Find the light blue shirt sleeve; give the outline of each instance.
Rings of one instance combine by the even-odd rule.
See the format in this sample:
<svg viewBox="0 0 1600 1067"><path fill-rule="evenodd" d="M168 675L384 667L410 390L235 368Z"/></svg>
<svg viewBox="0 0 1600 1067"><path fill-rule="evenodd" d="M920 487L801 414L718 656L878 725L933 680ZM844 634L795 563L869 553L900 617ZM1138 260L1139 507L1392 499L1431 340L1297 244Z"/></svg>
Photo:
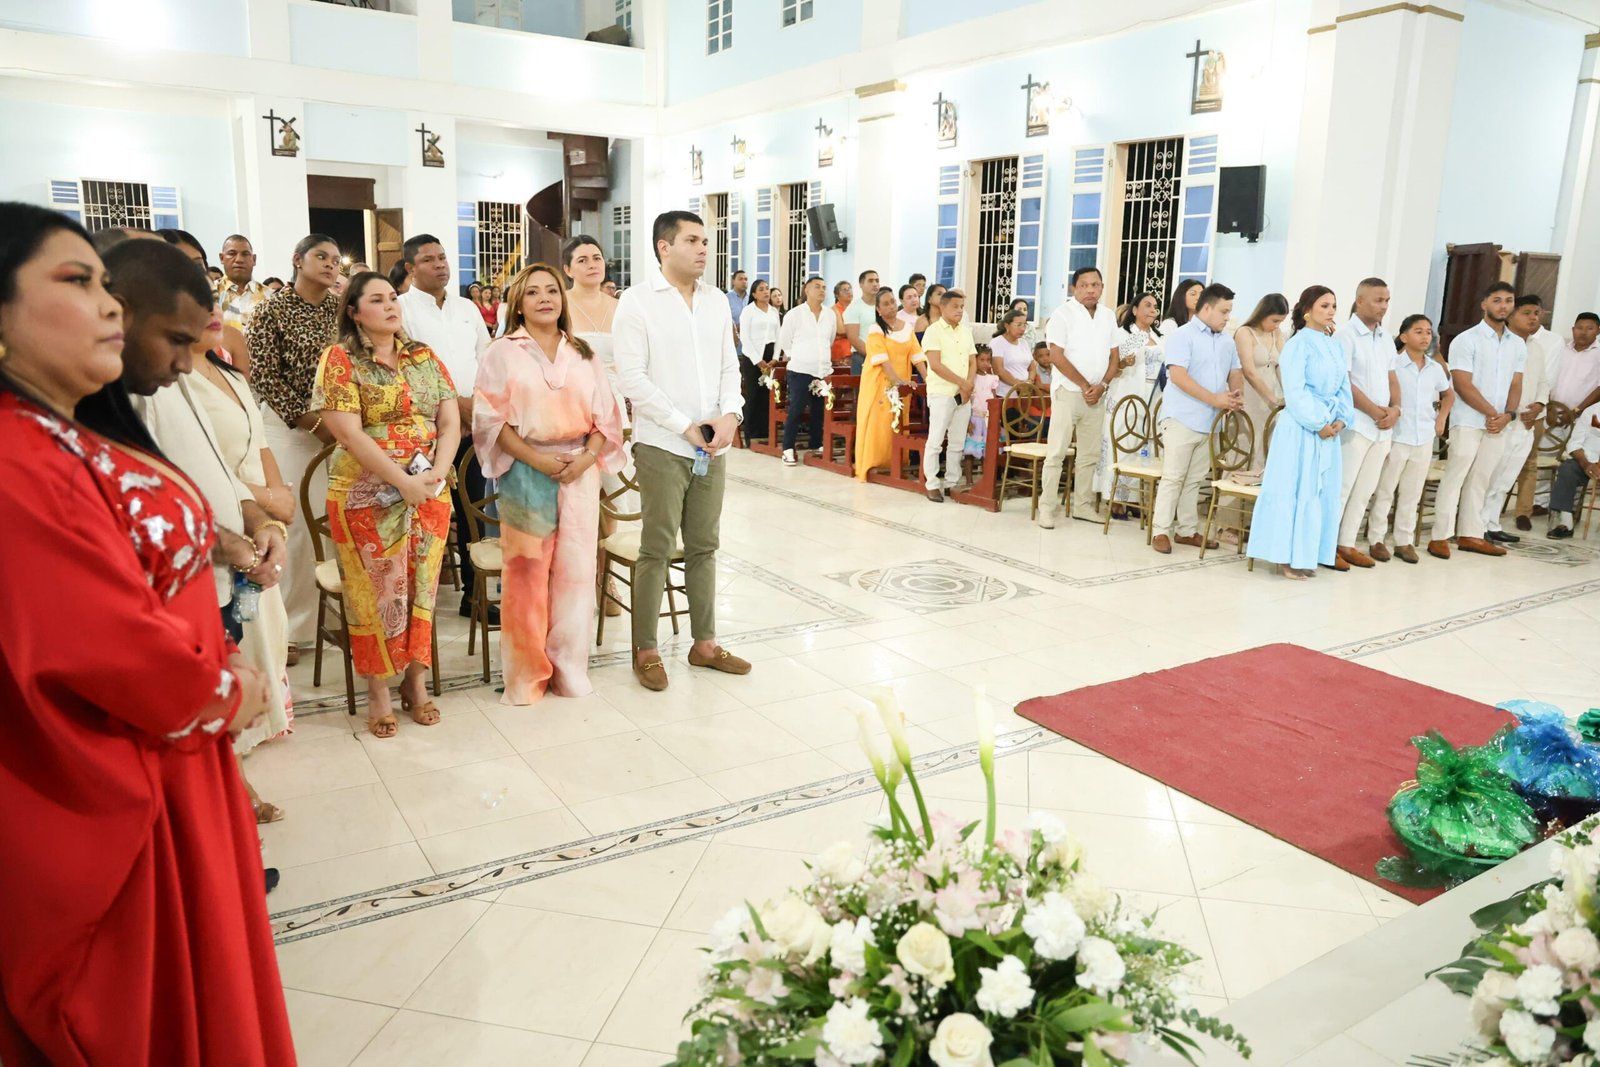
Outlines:
<svg viewBox="0 0 1600 1067"><path fill-rule="evenodd" d="M1164 360L1169 367L1176 366L1188 369L1192 358L1193 336L1190 331L1181 328L1170 337L1166 344L1164 352Z"/></svg>

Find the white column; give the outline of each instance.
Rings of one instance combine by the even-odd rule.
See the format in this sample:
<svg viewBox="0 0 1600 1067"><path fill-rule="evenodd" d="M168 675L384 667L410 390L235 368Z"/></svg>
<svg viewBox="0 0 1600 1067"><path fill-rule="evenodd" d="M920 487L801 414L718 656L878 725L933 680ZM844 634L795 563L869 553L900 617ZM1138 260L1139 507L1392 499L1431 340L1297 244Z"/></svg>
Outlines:
<svg viewBox="0 0 1600 1067"><path fill-rule="evenodd" d="M303 142L298 157L273 155L274 139L266 114L292 118L302 139L306 131L304 101L282 98L253 96L234 99L233 137L240 231L250 238L257 255L257 279L276 275L288 281L292 269L291 258L294 245L310 231L305 153Z"/></svg>
<svg viewBox="0 0 1600 1067"><path fill-rule="evenodd" d="M859 89L855 103L856 119L852 140L836 149L836 157L852 166L856 199L854 233L850 235L852 257L857 271L874 269L885 282L903 277L913 268L900 263L899 212L896 204L897 184L885 177L897 173L897 160L902 159L901 131L907 124L900 119L906 94L903 85L897 84L870 88L864 97Z"/></svg>
<svg viewBox="0 0 1600 1067"><path fill-rule="evenodd" d="M632 285L643 284L657 268L651 236L654 218L666 209L687 207L686 200L669 200L662 137L646 137L633 140L628 154L631 209Z"/></svg>
<svg viewBox="0 0 1600 1067"><path fill-rule="evenodd" d="M1323 187L1329 118L1332 102L1337 0L1314 0L1308 19L1304 83L1292 185L1292 197L1286 250L1283 288L1291 303L1305 287L1316 283L1317 268L1316 253L1321 222L1319 210Z"/></svg>
<svg viewBox="0 0 1600 1067"><path fill-rule="evenodd" d="M1600 132L1600 33L1586 37L1572 119L1555 226L1556 247L1562 255L1552 327L1558 334L1565 334L1578 312L1600 311L1600 241L1595 240L1600 231L1600 151L1596 150Z"/></svg>
<svg viewBox="0 0 1600 1067"><path fill-rule="evenodd" d="M1332 37L1333 52L1326 129L1320 166L1307 157L1297 164L1296 184L1309 171L1321 175L1314 203L1297 191L1297 213L1289 256L1292 286L1320 283L1333 287L1346 307L1358 280L1375 274L1389 282L1395 309L1407 311L1423 306L1427 288L1460 43L1463 0L1450 0L1418 10L1409 6L1373 9L1367 0L1340 0L1334 30L1313 37Z"/></svg>
<svg viewBox="0 0 1600 1067"><path fill-rule="evenodd" d="M406 238L425 232L436 236L446 248L453 250L456 246L457 204L457 159L459 148L454 117L411 111L407 117L408 140L399 196ZM445 163L443 167L423 166L422 137L416 130L423 125L438 136Z"/></svg>

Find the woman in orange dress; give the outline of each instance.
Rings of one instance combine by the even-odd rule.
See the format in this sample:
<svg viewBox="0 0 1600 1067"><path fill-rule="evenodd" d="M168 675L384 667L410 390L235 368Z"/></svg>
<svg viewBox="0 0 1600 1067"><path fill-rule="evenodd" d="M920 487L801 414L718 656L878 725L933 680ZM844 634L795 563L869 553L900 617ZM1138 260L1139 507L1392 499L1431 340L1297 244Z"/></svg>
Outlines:
<svg viewBox="0 0 1600 1067"><path fill-rule="evenodd" d="M502 704L525 705L538 701L548 690L562 696L581 696L593 691L587 675L590 626L595 612L601 473L617 473L624 463L621 417L605 366L582 339L573 337L564 282L556 267L535 263L518 274L508 288L506 334L489 346L480 366L473 401L473 440L485 475L497 479L503 558L501 647L505 682Z"/></svg>
<svg viewBox="0 0 1600 1067"><path fill-rule="evenodd" d="M390 680L399 674L402 706L416 724L430 726L439 722L439 709L427 696L425 676L431 664L433 619L438 580L453 508L445 486L459 439L460 416L453 382L431 349L406 337L394 289L383 274L364 272L351 279L339 311L340 339L323 353L311 403L338 443L329 470L328 520L339 558L355 670L368 680L368 729L380 739L398 732L389 691Z"/></svg>
<svg viewBox="0 0 1600 1067"><path fill-rule="evenodd" d="M265 904L255 820L228 737L263 715L267 699L264 676L243 664L225 638L211 567L214 532L210 510L190 481L159 455L120 387L123 315L86 233L65 216L31 205L0 203L0 632L0 705L6 717L6 742L0 748L0 1059L8 1067L54 1064L289 1065L295 1062ZM74 420L77 404L92 393L115 391L117 418L94 430Z"/></svg>
<svg viewBox="0 0 1600 1067"><path fill-rule="evenodd" d="M885 467L891 462L894 414L890 391L912 383L913 363L925 363L913 324L899 315L897 298L888 286L878 289L875 308L875 322L866 336L866 364L863 368L858 394L854 473L858 481L866 481L869 470Z"/></svg>

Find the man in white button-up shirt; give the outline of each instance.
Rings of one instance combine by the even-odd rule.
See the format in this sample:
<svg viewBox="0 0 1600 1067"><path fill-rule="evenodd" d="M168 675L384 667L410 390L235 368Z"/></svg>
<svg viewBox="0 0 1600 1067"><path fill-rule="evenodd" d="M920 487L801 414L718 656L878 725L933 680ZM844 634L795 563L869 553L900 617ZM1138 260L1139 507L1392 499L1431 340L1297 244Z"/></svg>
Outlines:
<svg viewBox="0 0 1600 1067"><path fill-rule="evenodd" d="M652 235L660 273L648 282L630 287L620 298L612 324L619 389L634 405L633 452L640 494L643 526L632 586L632 638L635 676L646 689L665 690L668 676L657 650L660 605L670 563L681 539L693 640L688 663L733 674L748 674L751 665L718 646L715 634L715 562L725 481L725 454L740 422L743 400L729 303L723 293L701 280L707 261L706 229L698 215L676 210L656 217Z"/></svg>
<svg viewBox="0 0 1600 1067"><path fill-rule="evenodd" d="M1459 549L1492 556L1504 556L1507 550L1484 539L1484 498L1504 449L1504 431L1516 417L1521 405L1523 371L1526 361L1526 345L1506 326L1514 305L1514 289L1506 282L1495 282L1485 289L1480 305L1484 316L1481 322L1453 339L1447 356L1457 400L1450 413L1449 458L1435 498L1435 522L1428 548L1429 554L1442 559L1450 558L1449 538L1456 534Z"/></svg>
<svg viewBox="0 0 1600 1067"><path fill-rule="evenodd" d="M1356 415L1341 436L1341 498L1342 516L1337 543L1339 557L1352 566L1373 567L1375 558L1355 548L1356 535L1374 495L1391 445L1392 431L1401 414L1399 388L1395 372L1396 350L1393 338L1382 325L1390 300L1390 290L1382 279L1370 277L1358 283L1352 317L1333 334L1345 353Z"/></svg>
<svg viewBox="0 0 1600 1067"><path fill-rule="evenodd" d="M1556 474L1550 497L1552 526L1547 536L1553 539L1572 538L1576 523L1574 514L1580 507L1584 490L1593 491L1600 478L1600 404L1595 404L1582 411L1577 417L1569 438L1565 457Z"/></svg>
<svg viewBox="0 0 1600 1067"><path fill-rule="evenodd" d="M822 438L825 397L812 393L812 383L832 374L831 347L837 331L837 317L833 307L824 305L825 283L820 276L812 275L803 286L804 301L783 316L777 348L783 355L787 368L786 387L789 397L788 411L782 438L782 462L792 467L798 463L795 450L801 421L806 421L809 447L819 451L827 445Z"/></svg>
<svg viewBox="0 0 1600 1067"><path fill-rule="evenodd" d="M428 233L410 237L402 247L402 264L411 283L398 298L405 331L410 337L427 345L445 366L455 387L463 426L471 427L471 405L478 365L488 345L488 334L479 311L469 300L450 290L451 271L448 253L438 238ZM487 492L481 468L472 467L464 484L458 484L451 490L458 536L458 568L465 592L458 612L464 617L472 617L472 592L475 588L475 570L470 559L466 499L482 500ZM464 433L453 462L457 465L472 446L471 433ZM490 606L490 623L498 624L498 607Z"/></svg>
<svg viewBox="0 0 1600 1067"><path fill-rule="evenodd" d="M1111 355L1119 339L1113 311L1099 303L1105 286L1098 268L1083 267L1072 273L1071 298L1052 314L1045 329L1053 375L1052 415L1041 481L1038 522L1043 528L1054 528L1065 454L1076 437L1073 472L1074 491L1070 509L1071 518L1098 523L1103 521L1095 506L1095 473L1100 461L1105 410L1102 403L1109 383L1121 370Z"/></svg>
<svg viewBox="0 0 1600 1067"><path fill-rule="evenodd" d="M1534 445L1543 427L1544 409L1550 398L1550 385L1559 348L1555 335L1542 326L1543 300L1534 293L1516 297L1514 310L1507 325L1526 344L1527 358L1524 372L1521 411L1504 432L1505 442L1503 454L1486 496L1484 519L1487 539L1501 544L1518 542L1520 538L1503 530L1501 517L1510 492L1515 487L1517 491L1515 512L1519 529L1530 529L1536 469L1532 457Z"/></svg>

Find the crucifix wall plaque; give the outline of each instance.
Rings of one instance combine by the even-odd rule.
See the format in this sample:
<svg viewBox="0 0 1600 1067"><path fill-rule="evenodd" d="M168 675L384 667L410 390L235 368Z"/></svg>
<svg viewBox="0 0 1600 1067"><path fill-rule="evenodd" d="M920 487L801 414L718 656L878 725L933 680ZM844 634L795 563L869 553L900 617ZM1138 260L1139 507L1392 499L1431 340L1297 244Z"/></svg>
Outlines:
<svg viewBox="0 0 1600 1067"><path fill-rule="evenodd" d="M702 184L703 178L703 152L696 147L691 146L690 152L691 174L691 184L696 185Z"/></svg>
<svg viewBox="0 0 1600 1067"><path fill-rule="evenodd" d="M748 156L745 139L735 136L731 143L732 155L732 174L735 179L744 178Z"/></svg>
<svg viewBox="0 0 1600 1067"><path fill-rule="evenodd" d="M1202 49L1201 42L1197 39L1194 50L1185 56L1193 61L1191 107L1191 114L1220 112L1223 101L1221 79L1226 70L1226 59L1222 51Z"/></svg>
<svg viewBox="0 0 1600 1067"><path fill-rule="evenodd" d="M275 110L269 110L268 114L261 117L269 123L269 139L273 156L298 157L300 143L300 136L294 125L297 119L293 117L281 117L276 115Z"/></svg>
<svg viewBox="0 0 1600 1067"><path fill-rule="evenodd" d="M1049 83L1037 83L1030 73L1026 82L1020 87L1026 92L1026 137L1046 136L1049 132L1049 114L1046 104L1048 97Z"/></svg>
<svg viewBox="0 0 1600 1067"><path fill-rule="evenodd" d="M445 167L445 159L439 144L440 134L427 130L425 124L420 124L416 131L419 135L421 146L421 162L423 166L441 168Z"/></svg>
<svg viewBox="0 0 1600 1067"><path fill-rule="evenodd" d="M942 92L934 102L936 106L936 119L937 143L940 148L954 147L957 142L957 115L954 101L945 99Z"/></svg>

